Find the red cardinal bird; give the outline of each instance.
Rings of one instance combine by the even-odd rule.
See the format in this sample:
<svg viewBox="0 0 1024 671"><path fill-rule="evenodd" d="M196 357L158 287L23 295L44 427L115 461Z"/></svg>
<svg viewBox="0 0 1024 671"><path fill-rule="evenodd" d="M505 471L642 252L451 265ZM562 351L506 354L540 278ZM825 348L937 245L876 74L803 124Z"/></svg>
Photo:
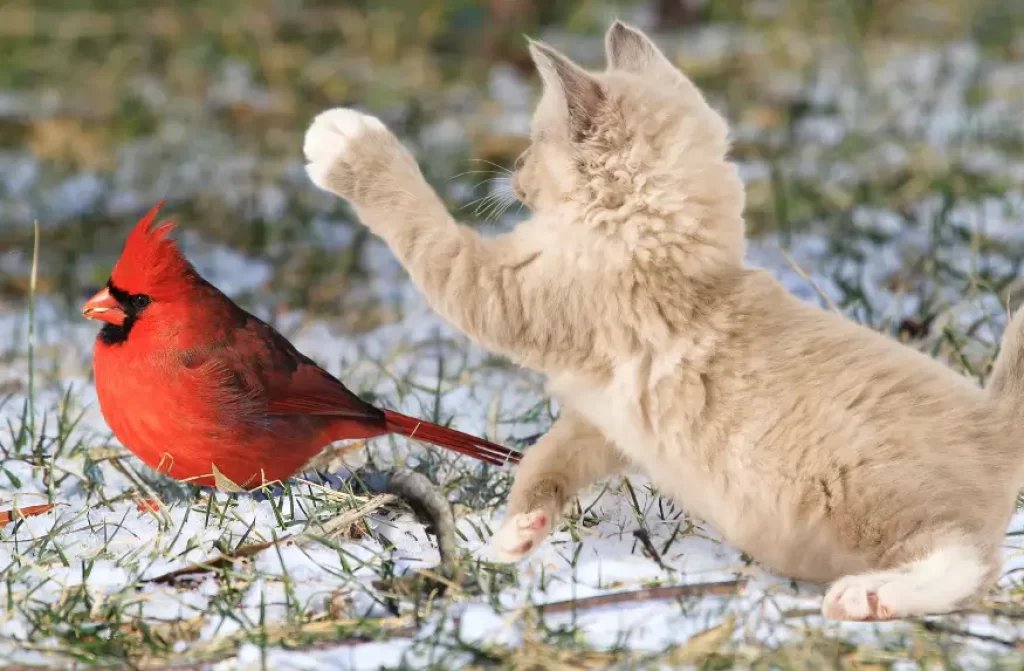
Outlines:
<svg viewBox="0 0 1024 671"><path fill-rule="evenodd" d="M223 485L222 476L245 489L287 479L330 443L345 439L363 439L394 433L430 442L495 465L519 461L519 453L470 435L369 405L297 349L273 328L242 309L198 274L169 237L173 223L152 227L163 200L134 227L106 286L83 306L83 316L105 322L94 346L95 380L102 414L118 439L149 466L172 477L208 486Z"/></svg>

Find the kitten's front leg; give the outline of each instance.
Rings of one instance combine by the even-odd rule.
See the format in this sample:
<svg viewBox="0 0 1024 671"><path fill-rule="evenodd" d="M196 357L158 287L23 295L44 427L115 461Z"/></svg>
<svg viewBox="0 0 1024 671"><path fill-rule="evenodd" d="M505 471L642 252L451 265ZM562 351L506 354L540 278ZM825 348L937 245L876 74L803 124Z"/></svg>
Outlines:
<svg viewBox="0 0 1024 671"><path fill-rule="evenodd" d="M580 317L579 305L587 298L562 274L541 278L538 260L544 249L522 246L514 234L483 239L472 229L454 221L433 189L427 184L412 156L378 119L349 109L332 109L319 115L307 131L304 148L312 181L320 187L350 201L364 224L386 241L435 311L475 340L530 367L541 369L553 362L590 356L594 346L594 319Z"/></svg>
<svg viewBox="0 0 1024 671"><path fill-rule="evenodd" d="M504 522L491 541L490 545L497 559L504 561L516 561L523 558L538 546L561 518L565 508L579 491L601 479L624 470L628 463L596 428L571 411L565 410L545 436L527 451L517 470Z"/></svg>
<svg viewBox="0 0 1024 671"><path fill-rule="evenodd" d="M303 150L307 159L306 173L317 186L351 202L360 212L411 204L404 201L422 199L419 205L432 205L436 197L424 180L415 159L386 126L376 117L346 108L336 108L325 111L315 118L306 133ZM396 218L383 219L372 216L363 218L363 223L385 238L387 224ZM398 194L409 189L413 190L400 204ZM444 218L448 215L441 206Z"/></svg>

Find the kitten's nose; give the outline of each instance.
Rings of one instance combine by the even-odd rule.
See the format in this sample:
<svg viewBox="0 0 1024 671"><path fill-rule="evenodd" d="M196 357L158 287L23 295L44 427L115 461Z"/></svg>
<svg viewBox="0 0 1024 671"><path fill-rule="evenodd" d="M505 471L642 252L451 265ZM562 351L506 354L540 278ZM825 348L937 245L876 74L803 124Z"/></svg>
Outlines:
<svg viewBox="0 0 1024 671"><path fill-rule="evenodd" d="M518 200L525 203L525 194L520 186L518 179L513 178L512 183L512 189L513 193Z"/></svg>

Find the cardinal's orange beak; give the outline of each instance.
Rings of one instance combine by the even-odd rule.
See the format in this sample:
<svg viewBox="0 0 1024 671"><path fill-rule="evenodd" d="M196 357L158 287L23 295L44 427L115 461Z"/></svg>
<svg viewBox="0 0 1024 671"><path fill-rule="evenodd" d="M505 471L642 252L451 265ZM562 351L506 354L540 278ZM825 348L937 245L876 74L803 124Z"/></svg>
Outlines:
<svg viewBox="0 0 1024 671"><path fill-rule="evenodd" d="M124 311L118 302L110 293L108 288L104 288L87 301L83 306L82 311L83 316L89 319L95 319L117 325L122 325L126 317Z"/></svg>

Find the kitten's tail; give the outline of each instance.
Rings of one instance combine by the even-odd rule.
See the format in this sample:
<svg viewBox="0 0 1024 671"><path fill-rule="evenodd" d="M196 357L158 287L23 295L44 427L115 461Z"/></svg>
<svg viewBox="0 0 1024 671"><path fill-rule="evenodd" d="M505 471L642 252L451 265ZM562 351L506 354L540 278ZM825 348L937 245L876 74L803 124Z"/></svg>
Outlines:
<svg viewBox="0 0 1024 671"><path fill-rule="evenodd" d="M985 387L988 394L1001 406L1024 423L1024 308L1017 311L1008 324L1003 335L1000 351L994 363L993 369Z"/></svg>

